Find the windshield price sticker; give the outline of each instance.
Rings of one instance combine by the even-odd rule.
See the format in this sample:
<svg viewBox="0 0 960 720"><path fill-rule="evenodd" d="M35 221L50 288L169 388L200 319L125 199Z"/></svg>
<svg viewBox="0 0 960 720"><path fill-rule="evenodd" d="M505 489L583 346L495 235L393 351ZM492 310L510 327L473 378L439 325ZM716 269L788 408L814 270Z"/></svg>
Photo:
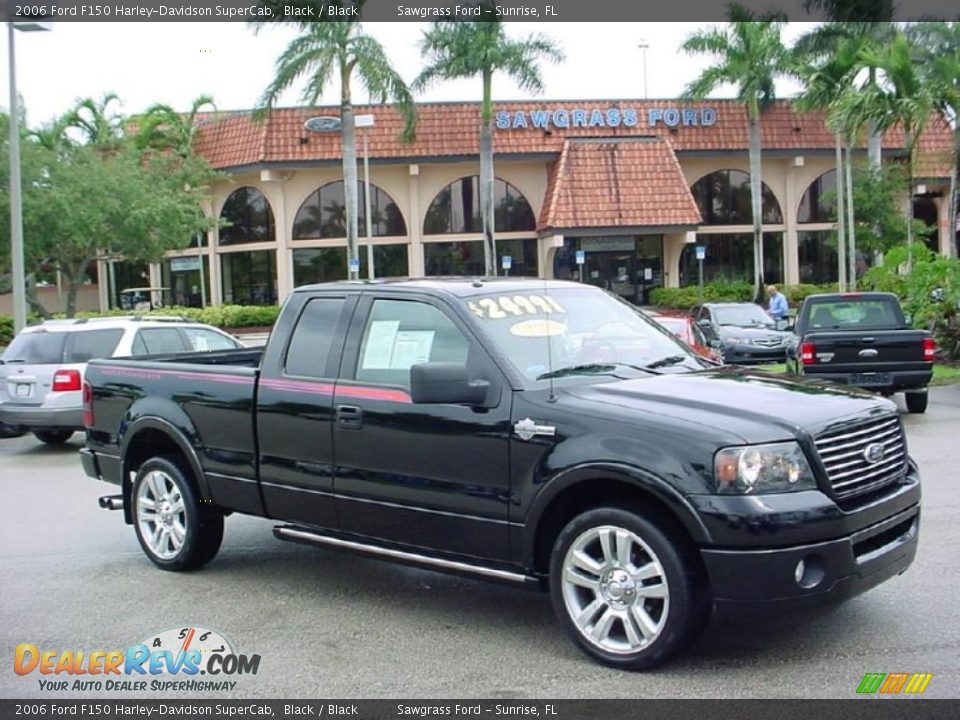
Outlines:
<svg viewBox="0 0 960 720"><path fill-rule="evenodd" d="M504 295L494 298L484 298L476 301L470 300L467 304L471 312L479 318L490 320L497 320L512 317L560 314L565 314L566 310L555 300L549 296L537 295Z"/></svg>

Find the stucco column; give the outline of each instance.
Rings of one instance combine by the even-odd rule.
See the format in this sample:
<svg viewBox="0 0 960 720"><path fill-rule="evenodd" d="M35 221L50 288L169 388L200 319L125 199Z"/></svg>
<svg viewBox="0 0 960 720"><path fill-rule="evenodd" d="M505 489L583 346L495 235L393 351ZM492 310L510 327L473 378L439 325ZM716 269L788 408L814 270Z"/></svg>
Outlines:
<svg viewBox="0 0 960 720"><path fill-rule="evenodd" d="M665 279L664 287L676 288L680 286L680 259L684 248L688 245L696 243L696 231L689 231L682 233L664 234L663 269Z"/></svg>
<svg viewBox="0 0 960 720"><path fill-rule="evenodd" d="M538 277L548 279L554 279L554 260L556 253L559 248L563 247L565 237L561 234L553 234L538 239Z"/></svg>
<svg viewBox="0 0 960 720"><path fill-rule="evenodd" d="M785 229L783 236L784 284L791 285L799 284L800 280L799 269L799 256L798 239L795 209L797 205L797 184L796 180L797 166L792 162L788 162L785 183L785 206L781 209L784 215Z"/></svg>
<svg viewBox="0 0 960 720"><path fill-rule="evenodd" d="M98 289L98 299L100 310L104 311L108 310L110 306L109 299L110 288L109 287L109 263L101 259L96 260L97 267ZM62 293L61 280L59 270L57 276L58 299Z"/></svg>
<svg viewBox="0 0 960 720"><path fill-rule="evenodd" d="M219 228L215 227L207 231L207 250L209 258L209 281L210 293L208 299L208 304L217 306L223 303L220 256L218 252L219 244ZM210 208L210 215L214 217L213 213L212 202Z"/></svg>
<svg viewBox="0 0 960 720"><path fill-rule="evenodd" d="M410 277L421 277L425 274L422 241L422 219L420 209L419 176L419 164L410 164L408 170L408 187L409 219L407 227L410 243L408 249L408 272Z"/></svg>
<svg viewBox="0 0 960 720"><path fill-rule="evenodd" d="M945 256L950 256L951 252L951 237L955 229L950 228L949 216L950 210L950 198L945 195L941 197L932 198L937 208L937 223L939 244L938 249L940 253Z"/></svg>

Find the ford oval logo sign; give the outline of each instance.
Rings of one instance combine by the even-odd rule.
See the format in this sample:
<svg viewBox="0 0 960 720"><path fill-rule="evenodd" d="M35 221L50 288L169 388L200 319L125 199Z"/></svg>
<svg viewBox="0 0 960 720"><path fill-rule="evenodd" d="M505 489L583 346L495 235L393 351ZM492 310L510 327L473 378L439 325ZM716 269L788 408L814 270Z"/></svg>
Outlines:
<svg viewBox="0 0 960 720"><path fill-rule="evenodd" d="M885 452L885 447L883 443L872 443L866 447L863 453L864 458L868 463L873 464L879 463L884 458Z"/></svg>
<svg viewBox="0 0 960 720"><path fill-rule="evenodd" d="M340 130L341 126L341 118L333 116L315 116L307 119L304 123L304 128L307 130L320 133L325 132L331 132Z"/></svg>

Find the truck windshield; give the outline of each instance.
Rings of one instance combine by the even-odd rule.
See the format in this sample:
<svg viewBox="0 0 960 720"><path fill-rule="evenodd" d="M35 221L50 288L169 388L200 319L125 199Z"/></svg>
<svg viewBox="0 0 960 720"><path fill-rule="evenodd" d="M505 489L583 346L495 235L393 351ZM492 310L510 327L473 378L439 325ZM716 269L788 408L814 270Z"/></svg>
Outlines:
<svg viewBox="0 0 960 720"><path fill-rule="evenodd" d="M663 369L640 376L653 375L663 371L678 372L704 369L695 354L671 334L640 314L638 310L624 301L596 288L585 287L494 293L465 298L464 303L492 341L526 378L534 382L549 374L559 377L630 373L631 378L648 366Z"/></svg>

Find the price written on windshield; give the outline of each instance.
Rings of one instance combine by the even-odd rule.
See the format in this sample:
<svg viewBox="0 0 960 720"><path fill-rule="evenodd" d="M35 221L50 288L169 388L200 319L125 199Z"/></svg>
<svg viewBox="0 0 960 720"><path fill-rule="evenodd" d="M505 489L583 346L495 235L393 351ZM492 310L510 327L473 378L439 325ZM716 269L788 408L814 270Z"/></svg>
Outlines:
<svg viewBox="0 0 960 720"><path fill-rule="evenodd" d="M488 320L495 320L528 315L534 316L539 315L562 314L567 312L558 302L549 296L535 295L503 295L493 298L484 298L476 301L470 300L467 304L471 312L478 317Z"/></svg>

